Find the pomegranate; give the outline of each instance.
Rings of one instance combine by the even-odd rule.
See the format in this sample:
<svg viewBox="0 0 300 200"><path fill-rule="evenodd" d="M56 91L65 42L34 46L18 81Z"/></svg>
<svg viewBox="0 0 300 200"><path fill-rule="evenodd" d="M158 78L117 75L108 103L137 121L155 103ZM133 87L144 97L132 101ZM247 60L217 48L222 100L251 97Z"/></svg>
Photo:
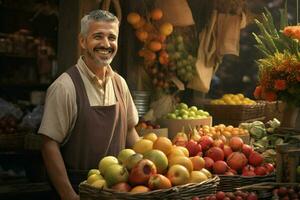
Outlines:
<svg viewBox="0 0 300 200"><path fill-rule="evenodd" d="M223 174L227 171L228 167L227 163L224 161L218 160L220 161L216 161L213 165L213 172L216 174Z"/></svg>
<svg viewBox="0 0 300 200"><path fill-rule="evenodd" d="M265 163L263 166L265 167L268 174L273 172L274 171L274 167L273 164L269 163Z"/></svg>
<svg viewBox="0 0 300 200"><path fill-rule="evenodd" d="M129 183L131 183L133 185L138 185L147 183L151 175L158 173L155 165L151 160L145 159L143 159L139 161L132 169L129 176Z"/></svg>
<svg viewBox="0 0 300 200"><path fill-rule="evenodd" d="M216 199L219 200L223 200L225 197L225 193L222 191L218 191L216 194Z"/></svg>
<svg viewBox="0 0 300 200"><path fill-rule="evenodd" d="M236 136L232 137L229 141L229 145L233 151L239 151L241 150L244 143L242 139L239 137Z"/></svg>
<svg viewBox="0 0 300 200"><path fill-rule="evenodd" d="M223 149L224 145L224 142L220 139L216 139L215 141L214 139L213 145L214 147L218 147L222 149Z"/></svg>
<svg viewBox="0 0 300 200"><path fill-rule="evenodd" d="M255 151L253 151L249 156L249 164L250 164L256 167L257 166L261 165L264 160L263 156L257 152Z"/></svg>
<svg viewBox="0 0 300 200"><path fill-rule="evenodd" d="M225 159L226 158L233 152L230 146L226 145L224 145L223 149Z"/></svg>
<svg viewBox="0 0 300 200"><path fill-rule="evenodd" d="M242 169L247 163L248 161L246 157L243 153L237 152L233 152L232 155L231 153L227 159L227 163L229 167L237 171Z"/></svg>
<svg viewBox="0 0 300 200"><path fill-rule="evenodd" d="M244 153L247 158L248 158L251 153L253 152L253 148L249 145L247 144L243 144L242 149L242 153Z"/></svg>
<svg viewBox="0 0 300 200"><path fill-rule="evenodd" d="M250 165L246 165L244 168L243 166L242 173L250 171L253 171L253 173L255 168L254 167Z"/></svg>
<svg viewBox="0 0 300 200"><path fill-rule="evenodd" d="M202 151L201 145L197 143L197 142L193 140L189 140L186 145L185 147L187 148L189 152L189 156L192 157L197 155L197 153Z"/></svg>
<svg viewBox="0 0 300 200"><path fill-rule="evenodd" d="M213 166L214 162L214 160L209 157L204 157L205 163L205 167L207 170L211 170Z"/></svg>
<svg viewBox="0 0 300 200"><path fill-rule="evenodd" d="M224 153L222 149L218 147L214 147L210 148L206 153L206 156L211 158L215 161L222 160L224 160Z"/></svg>
<svg viewBox="0 0 300 200"><path fill-rule="evenodd" d="M204 135L206 136L202 136L199 141L199 144L201 144L202 150L206 150L210 148L212 146L213 142L214 141L212 137L208 136Z"/></svg>
<svg viewBox="0 0 300 200"><path fill-rule="evenodd" d="M257 195L253 192L250 192L247 198L247 200L258 200L258 199Z"/></svg>
<svg viewBox="0 0 300 200"><path fill-rule="evenodd" d="M259 167L256 167L254 171L256 175L258 175L263 176L267 174L266 168L262 166L257 166Z"/></svg>

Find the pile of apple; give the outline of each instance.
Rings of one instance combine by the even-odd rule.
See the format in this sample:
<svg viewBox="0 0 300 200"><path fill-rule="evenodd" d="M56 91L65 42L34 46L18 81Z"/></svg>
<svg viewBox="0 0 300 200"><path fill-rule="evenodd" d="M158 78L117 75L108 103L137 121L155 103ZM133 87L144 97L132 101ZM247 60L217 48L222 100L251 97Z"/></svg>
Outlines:
<svg viewBox="0 0 300 200"><path fill-rule="evenodd" d="M198 130L200 135L205 135L210 136L214 138L222 138L227 137L225 138L230 138L233 136L249 136L249 132L246 129L238 127L234 127L231 125L225 126L227 125L221 124L211 127L207 125L205 125L199 128L199 130Z"/></svg>
<svg viewBox="0 0 300 200"><path fill-rule="evenodd" d="M232 192L228 192L218 191L216 194L208 196L204 198L202 198L194 197L193 200L258 200L257 194L253 192L249 192L238 190L239 191Z"/></svg>
<svg viewBox="0 0 300 200"><path fill-rule="evenodd" d="M191 81L195 73L195 69L196 57L189 53L186 47L185 48L184 40L182 36L178 34L174 35L173 35L169 38L167 46L167 50L169 54L170 62L170 68L172 71L176 71L177 77L181 80L185 82Z"/></svg>
<svg viewBox="0 0 300 200"><path fill-rule="evenodd" d="M264 162L264 158L261 154L257 152L249 145L245 144L241 138L237 136L232 137L228 139L224 137L214 139L210 136L205 135L201 136L196 132L198 131L193 131L189 137L183 132L177 134L173 139L173 143L178 146L182 146L186 147L189 151L191 156L199 155L204 157L205 163L205 168L214 174L225 175L259 176L263 176L272 173L274 170L274 166L270 163Z"/></svg>
<svg viewBox="0 0 300 200"><path fill-rule="evenodd" d="M219 99L217 99L211 100L211 104L218 105L253 105L257 103L255 101L248 98L243 95L244 94L238 93L240 94L225 94Z"/></svg>
<svg viewBox="0 0 300 200"><path fill-rule="evenodd" d="M153 133L149 133L135 143L132 149L125 149L119 152L118 157L110 156L106 156L99 161L98 169L91 169L88 174L86 182L94 187L101 188L109 188L121 192L130 192L135 193L146 192L158 189L166 189L175 186L190 183L199 183L212 177L212 174L204 168L205 164L204 159L189 150L186 147L173 145L171 140L165 137L159 137Z"/></svg>
<svg viewBox="0 0 300 200"><path fill-rule="evenodd" d="M186 103L180 102L173 111L169 113L164 117L167 119L199 119L206 118L211 115L208 112L201 109L199 109L195 106L193 106L189 107Z"/></svg>

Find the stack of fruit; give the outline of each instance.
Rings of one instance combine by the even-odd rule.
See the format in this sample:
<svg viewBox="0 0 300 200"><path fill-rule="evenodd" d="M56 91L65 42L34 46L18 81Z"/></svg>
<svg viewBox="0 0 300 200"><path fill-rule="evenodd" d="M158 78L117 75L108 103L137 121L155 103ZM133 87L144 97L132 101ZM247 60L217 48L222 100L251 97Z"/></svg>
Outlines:
<svg viewBox="0 0 300 200"><path fill-rule="evenodd" d="M142 118L140 118L138 123L135 128L136 128L136 131L139 132L143 130L148 130L159 129L160 127L160 125L155 123L148 120L146 120Z"/></svg>
<svg viewBox="0 0 300 200"><path fill-rule="evenodd" d="M209 117L210 115L209 113L201 109L199 109L195 106L191 106L190 108L187 104L180 102L173 111L169 113L164 117L167 119L201 119Z"/></svg>
<svg viewBox="0 0 300 200"><path fill-rule="evenodd" d="M172 35L168 41L167 48L168 54L169 52L170 62L170 68L172 71L176 71L177 76L181 81L185 82L189 82L193 78L195 73L195 69L196 57L191 54L187 49L184 43L184 39L181 35L177 34L178 35Z"/></svg>
<svg viewBox="0 0 300 200"><path fill-rule="evenodd" d="M158 23L162 17L163 13L161 9L156 8L151 11L147 17L144 17L139 14L135 12L129 13L127 17L127 21L132 25L135 30L136 36L143 44L143 48L139 50L138 55L144 58L144 66L147 72L150 76L153 84L156 88L161 89L168 90L173 84L169 79L176 74L169 69L169 55L166 49L166 40L169 35L173 32L173 25L167 22L162 23Z"/></svg>
<svg viewBox="0 0 300 200"><path fill-rule="evenodd" d="M223 98L211 100L211 104L218 105L253 105L257 103L255 101L250 99L246 97L242 94L238 93L240 94L225 94L221 97Z"/></svg>
<svg viewBox="0 0 300 200"><path fill-rule="evenodd" d="M219 124L212 127L205 125L199 128L199 130L198 130L200 135L205 135L215 138L213 139L222 138L220 139L228 138L226 139L233 137L233 136L237 136L241 137L244 141L245 142L244 138L249 137L249 133L248 130L230 125L227 126L223 124Z"/></svg>
<svg viewBox="0 0 300 200"><path fill-rule="evenodd" d="M212 174L204 168L205 164L203 158L196 155L196 151L192 153L187 147L173 145L170 139L163 137L159 137L153 133L151 133L146 135L141 139L135 143L132 149L125 149L120 152L117 157L111 156L107 156L101 159L99 163L98 169L90 169L86 183L98 188L110 188L119 192L129 192L134 193L147 192L151 190L164 189L189 183L199 183L212 178Z"/></svg>
<svg viewBox="0 0 300 200"><path fill-rule="evenodd" d="M205 164L205 168L215 174L233 176L231 175L254 176L263 176L272 173L274 170L274 166L270 163L264 162L264 157L259 153L253 150L253 148L249 145L245 144L241 138L237 136L231 137L229 140L225 137L221 137L213 139L212 137L206 135L200 136L200 134L195 131L188 137L185 133L181 132L176 135L173 139L173 143L178 146L183 146L187 148L192 155L197 155L204 156Z"/></svg>

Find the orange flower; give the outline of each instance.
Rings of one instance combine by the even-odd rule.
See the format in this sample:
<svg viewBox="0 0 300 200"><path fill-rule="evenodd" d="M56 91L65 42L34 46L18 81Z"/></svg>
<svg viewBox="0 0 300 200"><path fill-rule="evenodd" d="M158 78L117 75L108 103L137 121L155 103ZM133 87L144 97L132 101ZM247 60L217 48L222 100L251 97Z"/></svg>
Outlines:
<svg viewBox="0 0 300 200"><path fill-rule="evenodd" d="M285 35L288 37L289 37L300 40L300 25L296 25L298 26L288 26L284 28L283 33Z"/></svg>
<svg viewBox="0 0 300 200"><path fill-rule="evenodd" d="M286 81L281 79L277 79L279 80L275 80L274 84L274 88L277 90L285 90L287 86Z"/></svg>
<svg viewBox="0 0 300 200"><path fill-rule="evenodd" d="M276 101L277 100L277 96L275 92L270 91L266 91L264 94L266 100L269 101Z"/></svg>
<svg viewBox="0 0 300 200"><path fill-rule="evenodd" d="M254 93L253 94L256 99L259 99L261 96L262 92L262 88L260 85L256 87Z"/></svg>

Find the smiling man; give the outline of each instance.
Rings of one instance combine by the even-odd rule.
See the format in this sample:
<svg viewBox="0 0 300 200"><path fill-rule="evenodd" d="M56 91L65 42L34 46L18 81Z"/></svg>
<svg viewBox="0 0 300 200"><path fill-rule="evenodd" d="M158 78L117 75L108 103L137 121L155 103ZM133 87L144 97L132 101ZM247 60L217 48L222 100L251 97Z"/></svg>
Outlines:
<svg viewBox="0 0 300 200"><path fill-rule="evenodd" d="M69 69L54 81L52 85L48 88L47 93L44 113L41 125L38 132L43 135L42 153L47 171L50 178L61 199L66 200L80 199L76 192L80 182L86 179L87 171L93 168L97 168L99 160L106 155L117 155L120 150L133 145L138 140L138 135L134 128L138 121L138 114L127 85L124 79L112 70L110 64L116 54L118 47L119 21L114 15L106 11L100 10L95 10L84 16L81 21L80 44L83 50L83 54L78 60L77 64Z"/></svg>

